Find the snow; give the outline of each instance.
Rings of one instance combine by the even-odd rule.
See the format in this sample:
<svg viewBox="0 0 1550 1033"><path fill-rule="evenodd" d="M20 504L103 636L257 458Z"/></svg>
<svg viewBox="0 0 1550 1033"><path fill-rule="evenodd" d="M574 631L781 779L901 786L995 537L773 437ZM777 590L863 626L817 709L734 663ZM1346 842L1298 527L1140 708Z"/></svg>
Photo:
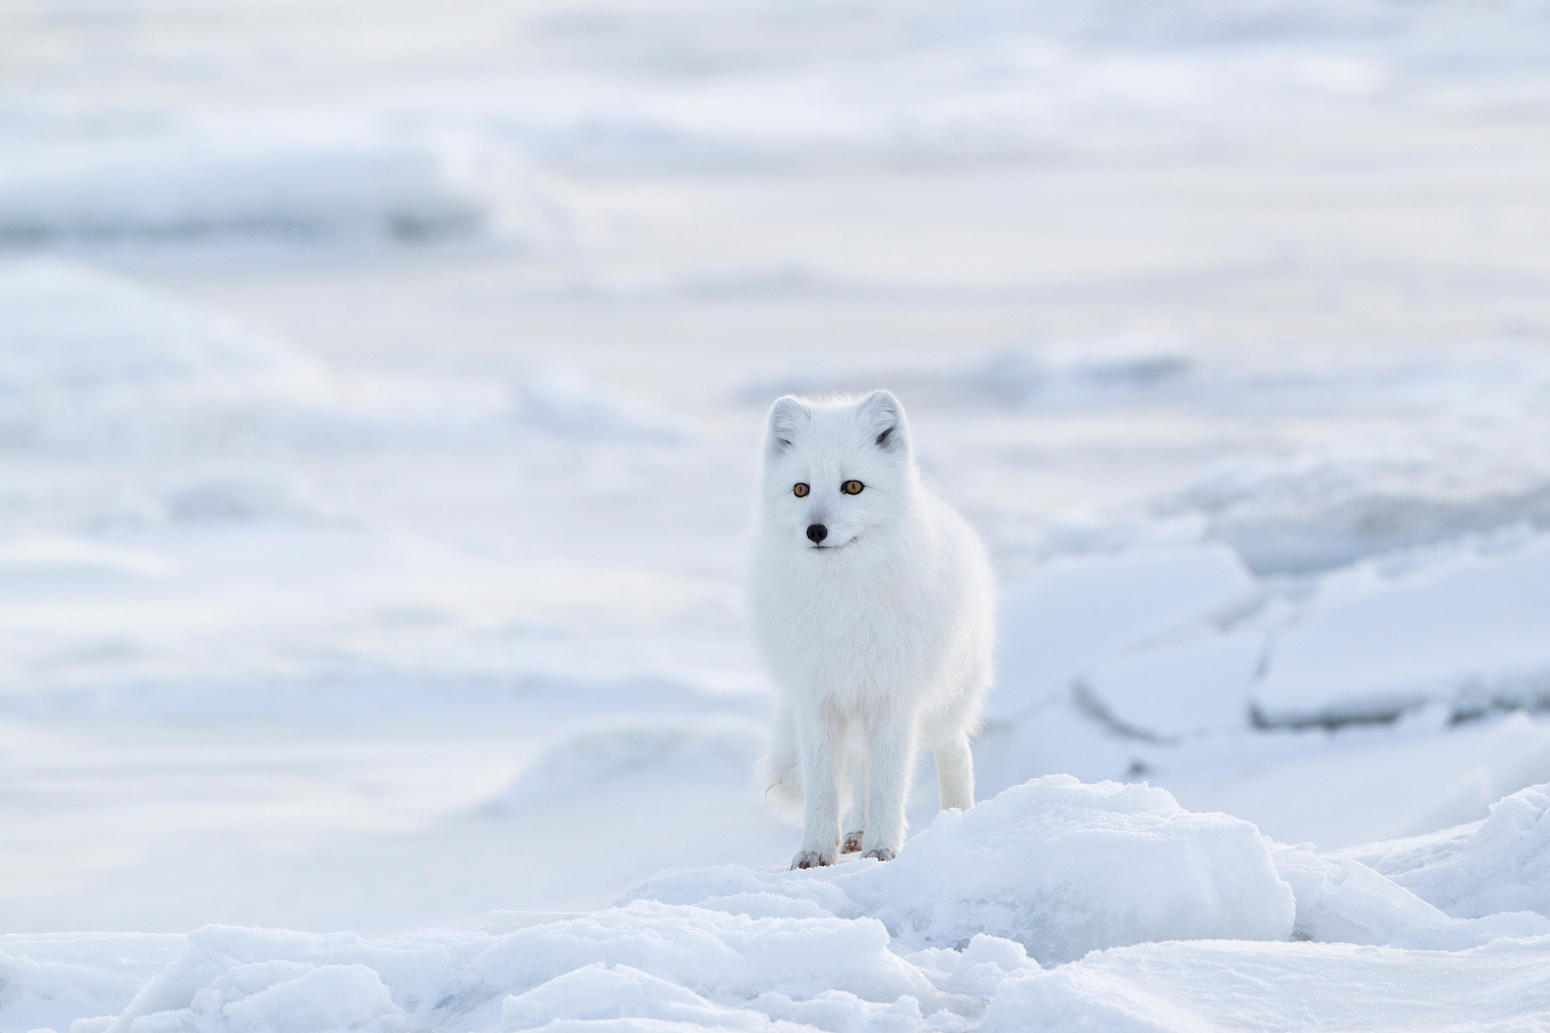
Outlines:
<svg viewBox="0 0 1550 1033"><path fill-rule="evenodd" d="M1520 528L1440 546L1394 553L1336 569L1296 592L1275 597L1221 546L1156 547L1101 557L1051 559L1006 595L1003 685L995 708L1005 715L1060 690L1123 735L1163 741L1256 723L1267 727L1391 720L1431 704L1445 706L1457 720L1517 707L1542 708L1550 671L1549 537Z"/></svg>
<svg viewBox="0 0 1550 1033"><path fill-rule="evenodd" d="M376 5L368 25L350 3L15 0L0 15L0 830L0 1033L32 1029L972 1029L1533 1028L1545 1014L1550 570L1550 312L1541 229L1550 217L1542 11L1390 3L1036 5L549 0ZM979 808L941 817L924 757L899 859L788 874L794 833L763 806L752 777L773 697L752 645L743 586L761 420L774 393L884 387L908 405L922 471L986 537L1001 588L996 684L975 754Z"/></svg>
<svg viewBox="0 0 1550 1033"><path fill-rule="evenodd" d="M1149 944L1095 955L1054 971L1005 984L989 1004L983 1028L988 1031L1047 1030L1116 1033L1158 1033L1207 1029L1269 1031L1312 1025L1345 1030L1387 1030L1534 1029L1550 1006L1550 987L1543 975L1550 944L1543 939L1510 941L1459 952L1378 949L1341 944L1268 945L1231 943Z"/></svg>
<svg viewBox="0 0 1550 1033"><path fill-rule="evenodd" d="M0 936L4 1015L23 1029L45 1021L73 1031L421 1029L508 1030L555 1028L801 1030L1136 1029L1281 1029L1305 1022L1348 1029L1510 1028L1549 1007L1550 917L1529 911L1453 918L1357 859L1274 845L1241 819L1184 810L1159 788L1051 776L1008 791L966 813L949 812L912 840L894 862L855 861L822 871L762 872L739 866L687 869L657 877L615 906L572 915L512 915L479 932L420 931L382 938L207 926L185 935ZM1476 867L1452 869L1450 885L1489 891L1499 873L1477 864L1486 855L1511 864L1524 850L1500 834L1472 839ZM1507 826L1524 799L1543 816L1546 786L1506 800L1492 820Z"/></svg>
<svg viewBox="0 0 1550 1033"><path fill-rule="evenodd" d="M1050 560L1004 594L1001 609L1003 673L992 703L996 713L1012 713L1063 688L1092 661L1161 636L1241 601L1257 591L1252 578L1229 549L1208 545L1150 550L1116 556L1064 557Z"/></svg>
<svg viewBox="0 0 1550 1033"><path fill-rule="evenodd" d="M880 918L896 941L910 946L964 948L978 933L1018 942L1036 962L1055 965L1095 950L1163 937L1283 939L1291 934L1293 910L1292 892L1275 874L1268 845L1253 826L1225 815L1186 813L1164 790L1112 782L1083 784L1068 776L1048 776L1011 789L967 812L944 812L911 841L911 849L887 865L861 864L839 874L762 876L727 870L691 871L660 876L634 891L635 896L744 913L747 908L767 910L790 900L843 916Z"/></svg>
<svg viewBox="0 0 1550 1033"><path fill-rule="evenodd" d="M1545 846L1550 834L1550 789L1544 784L1524 788L1491 804L1489 817L1476 824L1398 841L1374 843L1347 850L1349 856L1362 859L1397 883L1449 914L1464 918L1477 918L1508 911L1531 911L1550 918L1550 852Z"/></svg>
<svg viewBox="0 0 1550 1033"><path fill-rule="evenodd" d="M1253 820L1268 834L1285 843L1311 840L1325 849L1414 835L1484 818L1495 800L1520 788L1550 779L1550 730L1522 712L1454 726L1445 710L1431 709L1392 725L1342 729L1329 733L1281 733L1256 737L1248 757L1242 741L1221 740L1217 761L1193 760L1165 773L1169 787L1187 807L1225 810ZM1242 768L1224 776L1217 765L1237 755ZM1342 806L1332 811L1326 801L1339 797Z"/></svg>
<svg viewBox="0 0 1550 1033"><path fill-rule="evenodd" d="M1254 688L1254 704L1263 721L1275 723L1390 715L1438 699L1464 715L1490 706L1541 705L1550 687L1550 540L1540 535L1526 541L1487 542L1484 547L1447 549L1440 555L1360 563L1322 580L1303 620L1279 633L1264 676Z"/></svg>
<svg viewBox="0 0 1550 1033"><path fill-rule="evenodd" d="M1275 858L1276 872L1292 887L1297 906L1294 937L1315 941L1395 946L1431 950L1463 950L1501 939L1550 935L1550 924L1543 916L1527 912L1492 913L1472 918L1454 917L1353 858L1322 855L1308 847L1278 849Z"/></svg>
<svg viewBox="0 0 1550 1033"><path fill-rule="evenodd" d="M496 201L471 174L469 157L426 143L341 138L337 132L315 138L229 139L186 131L106 146L101 144L34 147L8 164L0 180L0 238L31 240L55 238L205 238L218 235L377 235L413 241L486 230L496 217Z"/></svg>
<svg viewBox="0 0 1550 1033"><path fill-rule="evenodd" d="M881 869L838 880L866 914L879 916L900 940L938 946L957 946L982 933L1019 941L1035 961L1048 965L1074 960L1090 951L1158 939L1189 938L1282 939L1291 934L1293 894L1275 874L1267 844L1252 825L1224 815L1189 814L1161 789L1107 782L1084 786L1069 776L1049 776L1009 790L966 813L946 812L913 840L909 851Z"/></svg>
<svg viewBox="0 0 1550 1033"><path fill-rule="evenodd" d="M201 313L127 279L63 261L12 262L0 266L0 301L7 314L0 340L6 359L0 370L0 391L13 402L87 398L236 378L263 381L273 378L316 376L318 371L292 350L241 327L227 316Z"/></svg>

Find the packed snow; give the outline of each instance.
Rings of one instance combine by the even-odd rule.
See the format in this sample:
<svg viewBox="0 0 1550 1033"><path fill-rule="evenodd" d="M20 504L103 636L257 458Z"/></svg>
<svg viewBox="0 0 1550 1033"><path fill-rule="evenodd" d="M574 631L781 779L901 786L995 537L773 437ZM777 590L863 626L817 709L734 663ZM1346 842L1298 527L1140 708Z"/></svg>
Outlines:
<svg viewBox="0 0 1550 1033"><path fill-rule="evenodd" d="M1269 5L811 3L585 0L359 6L347 3L19 0L0 9L0 827L0 1030L964 1030L1538 1030L1550 1011L1550 302L1542 231L1550 216L1543 11L1370 1ZM904 399L923 472L987 540L999 584L997 676L975 752L978 806L941 815L925 757L896 860L785 872L797 835L763 804L753 778L773 695L751 645L744 586L763 414L776 393L885 387Z"/></svg>
<svg viewBox="0 0 1550 1033"><path fill-rule="evenodd" d="M507 914L477 932L418 932L382 938L208 926L184 935L0 937L5 1012L20 1030L50 1022L73 1031L614 1028L623 1029L870 1030L1294 1028L1310 1016L1351 1029L1499 1028L1550 1010L1550 917L1529 911L1453 918L1357 860L1274 845L1241 819L1186 811L1160 788L1050 776L1007 791L967 812L944 812L890 864L866 860L817 871L767 872L732 866L680 870L649 881L613 907L573 915ZM1519 821L1519 836L1497 832L1498 856L1543 846ZM1484 890L1495 873L1479 868L1454 873L1451 888ZM1469 1020L1443 1024L1437 1006Z"/></svg>

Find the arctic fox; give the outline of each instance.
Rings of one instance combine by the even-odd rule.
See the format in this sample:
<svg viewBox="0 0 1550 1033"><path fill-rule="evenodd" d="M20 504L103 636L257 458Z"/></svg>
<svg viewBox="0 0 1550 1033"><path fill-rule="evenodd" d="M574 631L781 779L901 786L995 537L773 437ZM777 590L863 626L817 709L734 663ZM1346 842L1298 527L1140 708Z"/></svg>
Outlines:
<svg viewBox="0 0 1550 1033"><path fill-rule="evenodd" d="M803 805L803 838L792 868L832 864L837 852L863 851L865 857L891 861L903 844L907 796L918 748L934 750L942 808L969 808L974 803L971 745L992 671L993 579L984 547L963 518L920 483L903 408L889 391L877 391L863 398L816 401L784 396L769 411L761 514L753 563L752 602L758 638L781 698L764 776L770 794Z"/></svg>

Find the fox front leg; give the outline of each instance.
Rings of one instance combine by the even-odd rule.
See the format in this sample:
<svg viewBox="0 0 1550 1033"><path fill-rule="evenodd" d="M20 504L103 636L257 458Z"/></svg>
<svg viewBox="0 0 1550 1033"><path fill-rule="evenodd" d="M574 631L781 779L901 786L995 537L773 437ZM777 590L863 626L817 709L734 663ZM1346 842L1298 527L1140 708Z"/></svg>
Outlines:
<svg viewBox="0 0 1550 1033"><path fill-rule="evenodd" d="M792 869L826 866L833 863L839 838L838 791L837 787L839 734L838 724L819 707L806 708L797 715L798 750L804 790L804 814L802 847L792 860Z"/></svg>
<svg viewBox="0 0 1550 1033"><path fill-rule="evenodd" d="M887 861L893 859L901 848L906 826L905 809L915 750L915 731L913 722L907 715L887 714L875 724L871 734L867 823L863 840L863 857Z"/></svg>

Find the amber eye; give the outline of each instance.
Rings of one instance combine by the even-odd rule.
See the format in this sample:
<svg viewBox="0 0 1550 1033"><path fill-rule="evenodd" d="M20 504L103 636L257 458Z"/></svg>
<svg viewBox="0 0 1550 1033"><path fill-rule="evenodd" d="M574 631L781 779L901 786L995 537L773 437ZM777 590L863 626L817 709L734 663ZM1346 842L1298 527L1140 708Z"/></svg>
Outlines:
<svg viewBox="0 0 1550 1033"><path fill-rule="evenodd" d="M848 495L855 495L859 494L863 491L864 487L863 483L858 480L851 479L844 482L841 486L841 491Z"/></svg>
<svg viewBox="0 0 1550 1033"><path fill-rule="evenodd" d="M809 493L810 489L808 484L799 482L794 485L792 490L794 495L799 498L806 497Z"/></svg>

